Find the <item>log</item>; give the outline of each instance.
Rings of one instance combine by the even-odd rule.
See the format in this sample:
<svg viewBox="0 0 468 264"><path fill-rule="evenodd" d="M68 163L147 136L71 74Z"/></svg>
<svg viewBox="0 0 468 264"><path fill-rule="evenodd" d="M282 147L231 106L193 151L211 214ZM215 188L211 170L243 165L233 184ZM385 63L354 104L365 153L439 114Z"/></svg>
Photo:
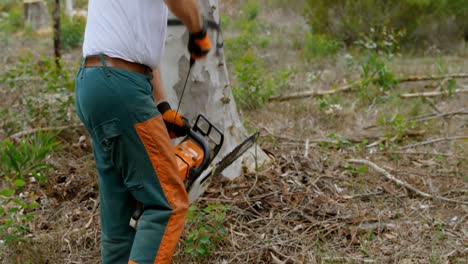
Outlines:
<svg viewBox="0 0 468 264"><path fill-rule="evenodd" d="M49 30L51 19L48 9L46 1L42 0L23 0L24 8L24 19L25 25L30 26L33 31L45 31Z"/></svg>

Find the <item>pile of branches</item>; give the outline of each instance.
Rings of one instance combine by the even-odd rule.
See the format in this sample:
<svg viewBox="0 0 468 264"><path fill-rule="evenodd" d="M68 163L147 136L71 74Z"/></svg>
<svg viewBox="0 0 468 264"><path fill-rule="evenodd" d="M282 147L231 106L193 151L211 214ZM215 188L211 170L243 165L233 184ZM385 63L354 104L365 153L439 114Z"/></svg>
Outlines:
<svg viewBox="0 0 468 264"><path fill-rule="evenodd" d="M396 161L379 154L372 156L380 165L368 160L351 158L358 154L332 150L328 151L318 146L310 148L310 157L304 151L303 145L298 145L292 152L290 147L274 152L283 154L275 155L273 166L257 173L246 174L233 182L220 182L209 190L198 206L202 207L209 204L227 205L228 211L224 224L228 234L210 259L199 260L199 263L275 263L372 262L376 263L391 262L428 262L434 253L446 260L456 260L466 256L466 249L463 245L466 238L466 224L468 213L465 184L461 181L441 181L433 171L435 165L426 163L432 158L421 154L417 155L401 156ZM452 166L460 163L459 157L448 157L447 164L435 166ZM189 260L180 251L175 259L182 263ZM430 184L438 184L431 190ZM278 144L283 147L289 144Z"/></svg>

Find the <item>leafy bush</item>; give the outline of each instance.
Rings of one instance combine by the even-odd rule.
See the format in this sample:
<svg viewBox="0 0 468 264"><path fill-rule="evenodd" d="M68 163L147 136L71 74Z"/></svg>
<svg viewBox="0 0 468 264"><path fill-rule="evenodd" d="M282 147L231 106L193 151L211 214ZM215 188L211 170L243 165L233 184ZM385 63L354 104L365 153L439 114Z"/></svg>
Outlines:
<svg viewBox="0 0 468 264"><path fill-rule="evenodd" d="M352 45L358 39L361 32L370 32L370 29L377 26L386 26L390 28L404 29L408 32L405 41L421 44L422 40L433 43L438 42L452 41L458 39L468 32L468 24L466 17L468 14L468 6L465 0L453 0L449 1L431 0L398 0L394 1L376 0L307 0L307 10L306 15L313 29L314 33L326 34L343 41L348 45Z"/></svg>
<svg viewBox="0 0 468 264"><path fill-rule="evenodd" d="M74 48L79 46L82 44L85 30L86 22L85 18L78 16L73 17L63 16L61 27L61 42L62 48L66 50Z"/></svg>
<svg viewBox="0 0 468 264"><path fill-rule="evenodd" d="M342 46L342 45L339 41L332 39L326 35L320 34L312 34L310 33L305 35L305 44L303 49L304 51L305 58L310 61L312 59L318 57L323 57L333 55L337 53Z"/></svg>
<svg viewBox="0 0 468 264"><path fill-rule="evenodd" d="M263 62L252 53L247 53L235 62L235 76L239 85L234 86L232 90L235 99L239 106L244 109L256 109L261 107L268 99L271 96L275 93L276 89L272 81L268 76Z"/></svg>
<svg viewBox="0 0 468 264"><path fill-rule="evenodd" d="M269 98L277 92L279 87L285 86L285 83L291 74L290 69L272 71L268 71L264 60L258 54L258 49L265 49L269 44L269 38L267 35L268 25L258 20L257 17L260 11L260 6L258 0L250 0L244 7L235 21L228 20L228 25L234 27L232 30L238 32L235 37L225 40L225 47L227 62L233 64L234 68L233 76L235 80L232 89L233 94L238 106L243 109L257 109L263 106Z"/></svg>
<svg viewBox="0 0 468 264"><path fill-rule="evenodd" d="M62 125L64 121L69 121L74 111L74 92L73 94L74 82L70 69L64 67L61 71L56 68L54 57L45 56L34 56L32 52L26 51L18 60L15 64L10 65L5 71L0 74L0 81L12 89L7 92L14 94L22 94L20 104L14 107L0 111L0 113L11 115L17 114L17 118L0 121L0 123L9 121L19 122L23 122L22 125L27 125L31 127L45 126Z"/></svg>
<svg viewBox="0 0 468 264"><path fill-rule="evenodd" d="M6 5L0 5L0 37L4 42L8 41L11 34L18 31L24 27L24 21L23 12L20 5L15 2L11 1L6 3Z"/></svg>

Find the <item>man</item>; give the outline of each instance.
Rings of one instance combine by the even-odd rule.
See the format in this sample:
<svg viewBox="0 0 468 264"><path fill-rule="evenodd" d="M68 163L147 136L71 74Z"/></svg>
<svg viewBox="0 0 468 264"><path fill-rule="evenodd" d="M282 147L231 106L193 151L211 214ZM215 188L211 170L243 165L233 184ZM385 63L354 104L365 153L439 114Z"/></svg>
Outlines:
<svg viewBox="0 0 468 264"><path fill-rule="evenodd" d="M193 59L199 59L207 54L211 46L205 27L198 10L196 0L89 0L88 17L83 48L83 62L76 79L76 109L79 116L93 140L94 156L98 173L100 194L102 258L104 264L128 264L170 263L173 252L182 231L188 206L188 198L182 181L179 177L167 127L172 137L183 136L187 131L187 126L182 116L174 111L165 100L159 69L165 38L167 22L167 6L184 23L189 31L189 50ZM130 219L139 203L144 209L136 230L129 226Z"/></svg>

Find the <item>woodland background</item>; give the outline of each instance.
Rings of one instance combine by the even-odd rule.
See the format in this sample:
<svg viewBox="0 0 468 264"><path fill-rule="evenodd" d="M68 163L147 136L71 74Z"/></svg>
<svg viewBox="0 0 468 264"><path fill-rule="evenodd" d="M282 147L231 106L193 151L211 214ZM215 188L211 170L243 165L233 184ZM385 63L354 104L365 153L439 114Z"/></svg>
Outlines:
<svg viewBox="0 0 468 264"><path fill-rule="evenodd" d="M296 0L220 0L225 53L236 103L248 131L261 133L259 144L272 159L272 164L258 168L232 181L219 178L190 210L185 230L174 258L175 263L465 263L468 256L467 92L468 88L468 0ZM0 259L1 263L99 263L100 241L98 193L90 140L74 112L74 76L79 66L85 17L61 15L61 67L57 68L54 56L52 31L36 32L25 22L22 1L0 0ZM87 0L74 1L75 9L86 9ZM47 1L51 17L55 1Z"/></svg>

